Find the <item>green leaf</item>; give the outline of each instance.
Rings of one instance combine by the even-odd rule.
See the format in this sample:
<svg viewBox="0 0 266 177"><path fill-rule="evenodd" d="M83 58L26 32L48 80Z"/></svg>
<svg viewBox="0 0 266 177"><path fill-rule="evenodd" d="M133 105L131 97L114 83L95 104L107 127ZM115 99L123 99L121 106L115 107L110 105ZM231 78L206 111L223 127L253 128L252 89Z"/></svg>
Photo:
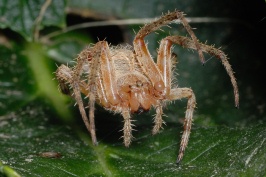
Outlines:
<svg viewBox="0 0 266 177"><path fill-rule="evenodd" d="M135 139L129 148L124 147L121 140L122 132L115 132L122 128L118 122L107 120L109 123L100 122L97 127L99 146L93 146L90 139L89 134L85 131L84 126L80 127L72 127L64 126L56 121L54 117L51 116L49 108L43 109L47 106L42 105L41 100L35 100L35 101L19 110L1 117L0 150L2 163L14 169L22 176L59 176L143 176L147 175L152 176L173 176L177 175L186 176L209 176L213 175L222 176L226 176L230 175L235 176L263 176L266 172L264 164L266 163L266 128L265 124L259 124L255 126L243 129L222 127L199 127L195 126L192 130L192 135L183 161L181 165L176 165L175 162L178 151L180 138L179 133L182 129L180 124L168 124L160 134L153 136L151 134L151 125L144 125L135 128L139 131L134 131ZM63 156L56 158L42 157L40 154L46 152L54 152L59 153ZM134 117L137 121L138 116Z"/></svg>
<svg viewBox="0 0 266 177"><path fill-rule="evenodd" d="M23 36L28 41L32 40L33 36L33 32L37 17L40 15L40 11L44 3L50 0L21 0L17 1L1 0L0 3L0 15L1 19L0 24L0 28L9 28ZM54 26L61 27L65 26L65 14L64 10L65 6L65 0L56 0L51 2L44 14L43 18L39 27L41 30L45 26Z"/></svg>
<svg viewBox="0 0 266 177"><path fill-rule="evenodd" d="M0 64L1 68L0 77L1 77L0 84L0 97L1 101L0 106L0 115L4 115L9 112L15 110L19 108L23 105L29 102L35 97L33 93L36 91L36 83L32 77L31 69L27 64L27 60L23 57L17 52L2 46L0 46L0 51L1 55Z"/></svg>

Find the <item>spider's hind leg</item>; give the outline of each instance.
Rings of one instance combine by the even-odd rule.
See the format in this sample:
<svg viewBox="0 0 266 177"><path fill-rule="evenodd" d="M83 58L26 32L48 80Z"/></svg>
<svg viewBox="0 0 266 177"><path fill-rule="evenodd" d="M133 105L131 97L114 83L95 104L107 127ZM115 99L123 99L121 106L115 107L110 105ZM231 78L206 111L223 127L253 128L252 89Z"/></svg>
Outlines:
<svg viewBox="0 0 266 177"><path fill-rule="evenodd" d="M196 100L195 96L193 92L190 88L175 88L177 89L172 89L169 98L171 100L181 99L184 98L188 98L187 108L186 111L184 123L184 129L181 140L180 146L179 153L176 163L179 163L182 159L186 148L188 143L191 130L192 123L193 119L193 113L196 106Z"/></svg>
<svg viewBox="0 0 266 177"><path fill-rule="evenodd" d="M61 91L63 93L74 97L79 108L80 113L87 129L91 134L92 140L94 144L97 144L96 136L95 134L95 130L93 130L86 113L85 109L81 95L81 92L85 94L86 90L86 85L85 83L80 81L80 75L82 67L84 63L82 59L82 55L81 54L78 58L78 63L74 70L64 65L62 65L57 69L56 73L56 77L59 82L59 88ZM73 92L72 94L70 93Z"/></svg>
<svg viewBox="0 0 266 177"><path fill-rule="evenodd" d="M86 113L83 102L81 96L80 92L81 93L79 85L77 82L74 82L73 85L74 97L78 105L80 113L82 117L84 123L88 131L90 132L93 144L96 145L97 145L97 140L96 136L94 123L94 119L93 118L93 123L90 118L90 122L89 120ZM92 117L94 118L94 116Z"/></svg>
<svg viewBox="0 0 266 177"><path fill-rule="evenodd" d="M74 73L73 80L77 82L79 84L76 84L76 88L72 89L76 89L75 98L79 107L82 118L89 132L90 132L93 144L95 145L99 144L97 142L95 127L94 114L95 108L96 94L96 86L95 82L96 78L96 74L98 70L96 69L99 63L98 60L94 60L92 57L92 53L94 48L85 48L79 55L77 59L77 64L74 69ZM78 93L82 92L86 97L88 97L89 101L88 106L89 104L89 120L88 118L84 108L82 100L80 94ZM84 65L89 65L89 61L91 61L90 66L95 69L92 69L89 71L87 81L80 81L81 76L84 72Z"/></svg>
<svg viewBox="0 0 266 177"><path fill-rule="evenodd" d="M216 58L220 59L225 69L231 80L231 84L232 84L234 90L235 102L235 106L238 107L239 107L239 93L237 84L232 67L231 66L229 63L228 58L224 52L211 46L205 45L207 44L198 43L199 46L201 50L202 51L216 57ZM192 40L186 37L180 36L169 36L165 38L165 40L170 41L175 44L177 44L185 48L189 48L191 49L198 50L197 47L196 43Z"/></svg>

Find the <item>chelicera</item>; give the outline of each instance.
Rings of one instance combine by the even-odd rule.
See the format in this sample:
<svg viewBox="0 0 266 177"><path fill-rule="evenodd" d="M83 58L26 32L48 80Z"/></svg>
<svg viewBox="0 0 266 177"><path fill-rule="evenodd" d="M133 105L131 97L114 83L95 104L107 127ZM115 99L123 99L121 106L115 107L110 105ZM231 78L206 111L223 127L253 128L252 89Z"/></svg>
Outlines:
<svg viewBox="0 0 266 177"><path fill-rule="evenodd" d="M198 41L190 26L181 11L176 11L168 13L151 23L144 25L136 35L133 43L133 47L127 46L110 47L106 41L100 41L86 48L78 55L75 66L71 68L65 65L61 65L56 72L56 76L62 93L71 95L76 101L80 111L83 120L87 128L91 135L92 141L96 146L97 143L94 119L95 103L97 103L107 110L120 114L124 117L123 137L125 146L128 147L132 140L132 114L150 110L153 106L156 112L152 134L157 134L164 123L162 118L163 112L163 107L168 102L184 98L188 99L187 107L185 115L184 126L177 163L181 161L183 157L185 149L188 143L193 119L193 112L196 105L196 98L191 88L179 88L172 83L173 77L172 71L174 63L171 49L173 44L196 50L202 63L204 63L203 51L220 59L230 77L234 90L235 104L238 108L239 99L237 83L230 65L225 54L220 50L213 47L198 42ZM177 19L179 19L189 34L191 38L179 36L168 36L161 40L156 63L153 60L147 48L144 38L161 27L167 25ZM89 100L88 104L89 110L87 116L81 94L85 95Z"/></svg>

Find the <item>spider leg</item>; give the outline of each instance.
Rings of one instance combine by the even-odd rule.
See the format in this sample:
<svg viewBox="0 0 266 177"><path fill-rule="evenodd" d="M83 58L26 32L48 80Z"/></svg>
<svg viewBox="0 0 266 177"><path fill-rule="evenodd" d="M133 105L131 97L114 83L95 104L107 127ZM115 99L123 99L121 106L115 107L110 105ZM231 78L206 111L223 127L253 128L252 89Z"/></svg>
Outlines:
<svg viewBox="0 0 266 177"><path fill-rule="evenodd" d="M130 113L130 111L128 110L124 110L123 112L122 110L122 115L124 119L124 123L123 132L124 145L127 147L129 146L133 137L132 134L132 129L133 131L131 121L133 121L129 118L131 118Z"/></svg>
<svg viewBox="0 0 266 177"><path fill-rule="evenodd" d="M104 106L109 106L109 104L114 106L119 103L119 98L117 92L114 67L112 62L108 45L106 41L98 41L93 48L87 51L85 49L85 58L91 62L90 67L90 71L88 75L88 87L89 109L90 131L93 143L97 144L95 129L95 118L94 114L95 110L95 106L97 91L97 84L99 87L99 94L98 95ZM82 65L79 66L77 65L77 73L81 73ZM83 62L78 62L78 64L81 63ZM101 75L101 77L98 76Z"/></svg>
<svg viewBox="0 0 266 177"><path fill-rule="evenodd" d="M97 59L95 58L100 58L100 67L96 66L92 66L92 68L100 68L101 72L99 73L101 74L100 79L97 80L98 84L98 90L100 94L102 103L107 105L111 107L120 104L122 104L122 100L120 98L118 94L118 89L116 83L115 69L110 52L109 46L108 45L106 41L99 41L95 46L93 50L94 52L93 57L95 61ZM125 146L128 147L130 144L133 137L132 134L132 128L130 112L126 106L122 110L122 115L124 119L123 136Z"/></svg>
<svg viewBox="0 0 266 177"><path fill-rule="evenodd" d="M168 40L163 39L160 44L160 46L158 52L157 61L157 65L162 75L164 84L165 84L165 88L166 94L165 92L166 98L169 94L171 89L171 85L172 71L171 73L172 67L172 61L171 50L172 42Z"/></svg>
<svg viewBox="0 0 266 177"><path fill-rule="evenodd" d="M96 139L96 135L92 133L94 131L91 129L91 125L87 117L84 106L81 96L81 92L83 93L86 91L84 87L84 82L80 82L80 75L82 66L84 63L82 59L82 58L81 54L78 58L79 61L77 65L74 69L73 71L68 67L64 65L62 65L58 68L56 72L56 76L59 82L59 84L61 91L65 94L70 94L69 85L73 90L73 96L77 103L79 108L80 113L87 129L91 134L93 142L97 142Z"/></svg>
<svg viewBox="0 0 266 177"><path fill-rule="evenodd" d="M101 102L104 106L108 107L110 104L114 106L118 104L120 100L117 92L114 67L111 59L109 48L107 42L103 41L99 41L93 48L88 48L82 51L79 56L77 60L77 64L74 69L73 81L76 81L73 85L74 95L79 107L82 118L87 128L90 132L92 139L93 144L97 145L97 141L95 129L95 115L94 117L96 97L98 95ZM88 84L80 81L80 77L83 72L83 67L86 62L90 62L90 70L88 76ZM86 115L81 97L78 93L83 92L89 99L89 122ZM99 87L98 92L99 92L97 95L97 86Z"/></svg>
<svg viewBox="0 0 266 177"><path fill-rule="evenodd" d="M193 92L190 88L175 88L177 89L172 89L170 94L169 97L170 100L182 99L183 98L188 98L187 108L186 111L184 123L184 129L181 140L180 146L179 153L176 163L179 163L182 159L189 140L190 133L193 119L193 112L196 105L196 100L195 96Z"/></svg>
<svg viewBox="0 0 266 177"><path fill-rule="evenodd" d="M100 64L100 67L96 66L96 65L91 67L94 68L100 68L102 81L103 86L105 90L105 94L108 101L112 106L114 106L120 103L120 98L118 94L118 91L116 83L115 69L110 52L110 50L107 42L105 41L99 41L99 42L95 44L92 55L93 59L98 61L97 64ZM93 76L93 78L97 78L96 77L97 72L95 72L95 76Z"/></svg>
<svg viewBox="0 0 266 177"><path fill-rule="evenodd" d="M184 98L188 98L188 105L186 113L186 116L184 124L184 131L182 137L179 154L177 161L177 163L180 162L183 157L184 152L188 142L192 121L193 112L196 104L195 97L191 89L183 88L171 89L171 71L172 67L171 54L171 47L173 43L178 44L186 48L191 48L197 50L196 43L195 45L194 41L186 37L178 36L168 36L162 40L159 49L157 61L157 65L162 75L163 81L165 84L166 98L170 100L174 100ZM235 101L236 107L238 107L239 101L238 89L235 77L234 76L233 71L229 63L225 54L221 51L211 46L206 45L199 43L199 46L202 51L221 59L222 63L231 79L232 84L234 89Z"/></svg>
<svg viewBox="0 0 266 177"><path fill-rule="evenodd" d="M229 64L227 56L221 50L217 49L212 46L204 45L206 44L199 43L199 46L203 52L207 53L220 59L222 63L225 68L227 73L229 76L234 90L235 102L235 106L238 107L239 107L239 95L238 88L235 76L234 77L234 73L230 64ZM180 36L169 36L164 39L164 40L168 40L185 48L190 48L196 50L197 50L197 46L195 45L194 41L186 37ZM168 46L172 44L170 43L169 43Z"/></svg>
<svg viewBox="0 0 266 177"><path fill-rule="evenodd" d="M118 89L116 83L115 69L111 56L108 44L106 44L108 43L103 41L102 47L101 62L101 72L103 81L103 85L105 88L105 94L107 99L110 103L110 104L114 106L120 103L121 103L120 97L118 95ZM127 148L129 146L133 137L132 134L132 128L130 112L127 108L123 108L122 113L124 120L123 134L124 144Z"/></svg>
<svg viewBox="0 0 266 177"><path fill-rule="evenodd" d="M158 19L151 23L147 24L143 27L140 30L137 34L135 38L133 43L135 52L136 52L137 59L141 64L142 69L143 71L149 78L155 87L157 83L157 85L160 86L163 84L163 79L161 74L154 62L150 54L144 41L144 38L148 35L154 31L158 30L161 26L164 26L170 23L174 20L175 20L179 19L190 35L191 37L195 47L199 54L202 63L204 63L204 57L198 41L195 35L187 21L184 17L183 13L179 11L175 11L167 14Z"/></svg>
<svg viewBox="0 0 266 177"><path fill-rule="evenodd" d="M153 135L157 134L162 126L162 124L163 124L165 123L162 118L163 113L162 104L163 103L161 103L157 105L155 109L156 111L156 115L154 119L154 126L152 132Z"/></svg>
<svg viewBox="0 0 266 177"><path fill-rule="evenodd" d="M83 72L83 68L84 64L90 60L91 51L88 49L84 49L79 55L77 59L77 64L74 69L73 82L73 88L75 100L76 100L79 107L80 112L82 116L83 121L88 131L90 132L93 144L97 146L97 140L95 130L94 114L95 106L94 108L95 102L95 94L94 89L91 89L95 86L94 85L90 83L94 81L93 79L89 79L89 86L88 91L87 88L87 84L81 81L80 80L81 75ZM86 95L89 95L89 120L86 114L85 110L80 93L82 92ZM93 73L97 71L92 70L90 73L95 74ZM92 65L98 61L92 61Z"/></svg>
<svg viewBox="0 0 266 177"><path fill-rule="evenodd" d="M168 40L165 40L163 39L160 44L159 51L158 49L157 65L162 76L165 87L165 97L168 98L170 93L171 88L172 68L172 57L171 50L172 42ZM158 133L164 122L162 118L163 112L162 107L162 103L159 103L156 107L156 115L154 121L155 124L152 131L152 134L154 134Z"/></svg>

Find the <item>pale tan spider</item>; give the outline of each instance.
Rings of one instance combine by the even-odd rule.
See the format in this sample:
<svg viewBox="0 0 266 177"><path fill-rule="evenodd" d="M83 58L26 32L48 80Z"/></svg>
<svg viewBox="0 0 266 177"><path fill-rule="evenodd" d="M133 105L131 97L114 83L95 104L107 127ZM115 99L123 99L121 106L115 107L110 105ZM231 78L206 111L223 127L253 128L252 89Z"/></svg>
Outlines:
<svg viewBox="0 0 266 177"><path fill-rule="evenodd" d="M174 11L166 14L153 22L145 25L136 35L133 44L133 50L128 46L110 47L106 41L100 41L95 44L84 49L78 56L76 61L76 65L72 68L62 65L56 70L56 75L61 91L66 94L71 94L77 102L82 118L87 128L91 135L92 141L96 146L97 143L94 120L95 102L107 109L116 113L121 113L124 119L123 136L124 144L127 148L130 144L132 139L132 125L131 114L146 111L153 107L155 108L156 112L152 134L158 133L164 122L162 118L165 103L184 98L188 99L187 108L184 123L184 128L177 163L181 161L186 147L188 143L192 123L193 111L196 105L196 100L193 91L189 88L182 88L174 87L172 83L172 71L173 65L171 48L172 44L177 44L183 47L197 50L202 63L204 63L203 51L220 59L230 77L234 89L235 101L236 106L238 107L239 97L237 84L231 67L225 54L221 51L213 47L198 42L197 39L182 12L178 11ZM158 52L157 63L155 63L150 54L144 41L144 37L177 19L179 19L191 37L171 36L162 39ZM89 100L89 120L87 117L81 95L82 92Z"/></svg>

